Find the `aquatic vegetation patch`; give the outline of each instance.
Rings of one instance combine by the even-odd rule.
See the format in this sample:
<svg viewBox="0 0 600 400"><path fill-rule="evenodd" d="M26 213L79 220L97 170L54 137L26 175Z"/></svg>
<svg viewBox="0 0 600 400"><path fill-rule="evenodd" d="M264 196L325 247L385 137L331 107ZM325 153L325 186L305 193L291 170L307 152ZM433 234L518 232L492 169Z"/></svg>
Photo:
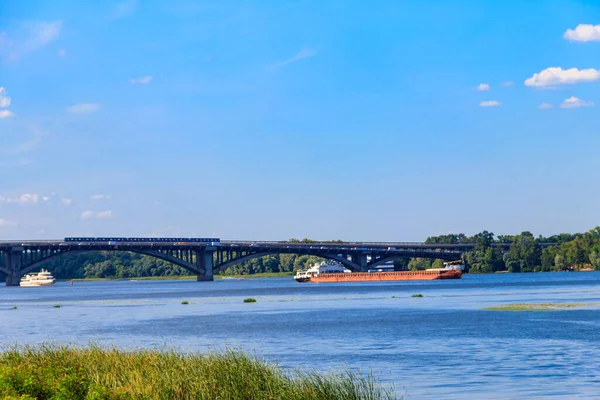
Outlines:
<svg viewBox="0 0 600 400"><path fill-rule="evenodd" d="M188 305L189 303L189 302L184 300L184 301L181 302L182 305Z"/></svg>
<svg viewBox="0 0 600 400"><path fill-rule="evenodd" d="M579 308L584 307L590 305L585 303L521 303L517 304L506 304L492 307L484 308L484 310L495 311L554 311L567 310Z"/></svg>
<svg viewBox="0 0 600 400"><path fill-rule="evenodd" d="M425 297L421 294L414 294L410 297L416 298L420 298Z"/></svg>
<svg viewBox="0 0 600 400"><path fill-rule="evenodd" d="M245 303L255 303L256 301L256 299L252 298L247 298L242 301Z"/></svg>
<svg viewBox="0 0 600 400"><path fill-rule="evenodd" d="M61 305L54 305L53 308L61 308Z"/></svg>
<svg viewBox="0 0 600 400"><path fill-rule="evenodd" d="M25 399L192 399L287 399L291 400L326 399L364 399L375 400L396 398L392 389L386 389L370 375L365 376L349 371L332 374L320 374L316 372L287 372L273 365L238 351L229 351L205 354L197 353L183 353L172 350L140 350L130 351L92 346L81 348L64 346L43 345L4 349L0 354L0 398Z"/></svg>

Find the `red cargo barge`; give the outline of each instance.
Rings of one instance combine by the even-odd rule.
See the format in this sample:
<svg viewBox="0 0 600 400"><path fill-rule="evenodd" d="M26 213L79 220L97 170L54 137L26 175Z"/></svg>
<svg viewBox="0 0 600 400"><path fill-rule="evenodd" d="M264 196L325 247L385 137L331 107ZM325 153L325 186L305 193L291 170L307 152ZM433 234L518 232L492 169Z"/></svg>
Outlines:
<svg viewBox="0 0 600 400"><path fill-rule="evenodd" d="M297 282L356 282L379 281L401 281L424 280L461 279L462 275L462 271L459 267L450 265L442 269L432 269L420 271L401 271L381 272L377 271L371 272L352 272L338 263L327 263L323 262L314 266L307 270L297 272L294 278Z"/></svg>

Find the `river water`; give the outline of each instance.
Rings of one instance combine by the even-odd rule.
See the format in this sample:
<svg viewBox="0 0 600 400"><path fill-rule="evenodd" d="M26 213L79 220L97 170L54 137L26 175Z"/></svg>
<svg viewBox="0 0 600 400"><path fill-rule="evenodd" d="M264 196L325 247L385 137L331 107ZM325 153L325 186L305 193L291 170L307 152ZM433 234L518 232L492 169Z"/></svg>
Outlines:
<svg viewBox="0 0 600 400"><path fill-rule="evenodd" d="M559 273L468 275L457 281L297 284L290 278L252 279L226 279L213 282L176 281L130 281L58 283L48 288L0 287L0 339L3 344L34 344L44 342L82 344L91 342L128 348L143 347L165 347L204 351L234 347L253 353L286 368L312 368L324 371L355 367L364 372L372 371L379 380L394 384L398 394L414 399L515 399L519 398L600 399L600 272L581 273ZM542 312L487 311L483 308L511 303L551 303L586 303L585 307L562 311ZM242 303L246 297L256 297L257 303ZM423 298L410 297L419 292Z"/></svg>

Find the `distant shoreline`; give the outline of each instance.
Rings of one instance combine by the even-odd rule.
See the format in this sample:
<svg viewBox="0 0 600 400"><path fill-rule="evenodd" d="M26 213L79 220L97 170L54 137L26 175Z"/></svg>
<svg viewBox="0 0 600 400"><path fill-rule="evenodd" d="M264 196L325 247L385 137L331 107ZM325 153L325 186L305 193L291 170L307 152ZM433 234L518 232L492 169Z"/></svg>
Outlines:
<svg viewBox="0 0 600 400"><path fill-rule="evenodd" d="M58 279L57 282L81 282L104 281L120 281L143 280L196 280L196 275L190 275L188 276L163 276L141 277L115 278L85 278L63 279ZM279 272L275 273L260 273L248 275L214 275L215 280L220 279L247 279L266 278L289 277L293 276L293 272Z"/></svg>

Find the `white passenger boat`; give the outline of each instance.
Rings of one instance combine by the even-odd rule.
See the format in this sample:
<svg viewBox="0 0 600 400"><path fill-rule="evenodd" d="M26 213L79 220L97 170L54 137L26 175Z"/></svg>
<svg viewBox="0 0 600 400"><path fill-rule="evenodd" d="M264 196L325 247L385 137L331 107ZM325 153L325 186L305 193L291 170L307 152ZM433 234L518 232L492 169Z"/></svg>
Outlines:
<svg viewBox="0 0 600 400"><path fill-rule="evenodd" d="M55 284L55 278L51 274L51 273L47 271L42 269L40 273L34 274L27 274L21 279L20 284L21 287L30 287L49 286Z"/></svg>
<svg viewBox="0 0 600 400"><path fill-rule="evenodd" d="M299 270L293 278L298 282L309 282L320 274L349 273L352 271L344 267L341 263L337 262L329 262L319 262L315 263L312 267L306 270Z"/></svg>

